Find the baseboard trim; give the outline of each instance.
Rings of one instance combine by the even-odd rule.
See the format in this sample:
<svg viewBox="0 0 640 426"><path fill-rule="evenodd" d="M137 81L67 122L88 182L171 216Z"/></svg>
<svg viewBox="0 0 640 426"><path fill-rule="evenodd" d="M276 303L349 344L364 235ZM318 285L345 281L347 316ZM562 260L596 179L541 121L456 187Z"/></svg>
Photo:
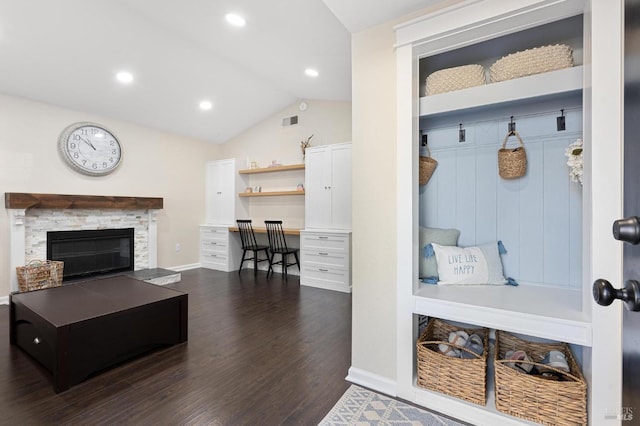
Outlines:
<svg viewBox="0 0 640 426"><path fill-rule="evenodd" d="M201 263L193 263L195 264L190 264L177 266L173 267L168 267L165 269L167 269L178 272L183 271L199 268L201 267Z"/></svg>
<svg viewBox="0 0 640 426"><path fill-rule="evenodd" d="M392 397L397 397L397 382L388 378L360 369L351 366L348 371L348 375L345 379L350 382L383 393Z"/></svg>

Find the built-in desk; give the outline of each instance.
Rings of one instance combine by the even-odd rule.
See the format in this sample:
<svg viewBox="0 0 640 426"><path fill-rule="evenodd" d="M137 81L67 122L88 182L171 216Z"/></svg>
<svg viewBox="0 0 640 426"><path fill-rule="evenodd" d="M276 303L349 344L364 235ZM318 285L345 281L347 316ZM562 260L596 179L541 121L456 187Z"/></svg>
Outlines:
<svg viewBox="0 0 640 426"><path fill-rule="evenodd" d="M300 229L286 228L283 229L285 235L290 235L299 236L300 234ZM266 228L267 227L253 227L254 232L257 233L265 234L267 233ZM238 227L229 227L229 231L234 232L239 232L239 231Z"/></svg>
<svg viewBox="0 0 640 426"><path fill-rule="evenodd" d="M229 272L238 270L241 262L243 252L237 227L225 225L200 225L200 263L202 267ZM286 228L283 233L291 237L286 240L290 247L299 247L299 237L301 229ZM254 231L260 244L266 244L266 227L255 227Z"/></svg>

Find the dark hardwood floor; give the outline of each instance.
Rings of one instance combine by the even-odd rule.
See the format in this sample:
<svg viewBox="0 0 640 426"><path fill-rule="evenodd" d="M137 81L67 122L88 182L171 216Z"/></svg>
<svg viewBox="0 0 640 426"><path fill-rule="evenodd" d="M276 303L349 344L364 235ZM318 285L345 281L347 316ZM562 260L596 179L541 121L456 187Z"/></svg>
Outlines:
<svg viewBox="0 0 640 426"><path fill-rule="evenodd" d="M189 339L187 343L159 350L103 372L60 394L54 394L50 374L20 349L9 344L9 310L7 305L0 306L0 424L23 425L242 425L317 424L350 385L344 380L351 361L351 294L300 286L298 276L290 276L287 283L277 274L267 280L262 270L255 279L252 270L228 273L202 269L182 271L182 282L167 286L189 294Z"/></svg>

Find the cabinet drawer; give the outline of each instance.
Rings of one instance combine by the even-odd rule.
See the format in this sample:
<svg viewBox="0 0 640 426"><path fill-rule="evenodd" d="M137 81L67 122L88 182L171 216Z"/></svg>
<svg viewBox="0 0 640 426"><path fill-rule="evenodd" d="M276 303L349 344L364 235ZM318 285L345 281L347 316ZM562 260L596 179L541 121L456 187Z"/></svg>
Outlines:
<svg viewBox="0 0 640 426"><path fill-rule="evenodd" d="M228 244L227 241L204 240L203 240L201 242L201 249L204 250L227 251Z"/></svg>
<svg viewBox="0 0 640 426"><path fill-rule="evenodd" d="M201 255L201 259L203 263L209 263L226 264L227 262L227 257L226 253L204 252Z"/></svg>
<svg viewBox="0 0 640 426"><path fill-rule="evenodd" d="M320 234L308 234L306 233L301 236L301 246L305 249L320 250L324 249L334 251L340 251L348 253L349 245L349 237L346 235Z"/></svg>
<svg viewBox="0 0 640 426"><path fill-rule="evenodd" d="M332 268L347 269L349 265L349 257L347 253L324 250L308 250L306 249L302 251L302 262L312 268Z"/></svg>
<svg viewBox="0 0 640 426"><path fill-rule="evenodd" d="M207 227L202 227L200 230L200 235L202 240L228 240L228 229L225 227L219 227L215 228Z"/></svg>
<svg viewBox="0 0 640 426"><path fill-rule="evenodd" d="M303 266L303 271L304 279L308 281L323 282L328 284L330 283L336 285L346 285L349 281L348 272L340 269L320 267L313 267L306 265L308 266Z"/></svg>

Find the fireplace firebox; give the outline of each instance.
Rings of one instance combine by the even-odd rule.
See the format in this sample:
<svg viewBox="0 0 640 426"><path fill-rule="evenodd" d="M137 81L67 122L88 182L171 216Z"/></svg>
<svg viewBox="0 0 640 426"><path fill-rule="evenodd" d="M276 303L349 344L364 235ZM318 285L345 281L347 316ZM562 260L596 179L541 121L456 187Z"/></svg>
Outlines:
<svg viewBox="0 0 640 426"><path fill-rule="evenodd" d="M57 231L47 232L47 259L63 261L64 265L63 282L76 279L134 270L134 228L125 228L123 229L83 230L75 231Z"/></svg>

